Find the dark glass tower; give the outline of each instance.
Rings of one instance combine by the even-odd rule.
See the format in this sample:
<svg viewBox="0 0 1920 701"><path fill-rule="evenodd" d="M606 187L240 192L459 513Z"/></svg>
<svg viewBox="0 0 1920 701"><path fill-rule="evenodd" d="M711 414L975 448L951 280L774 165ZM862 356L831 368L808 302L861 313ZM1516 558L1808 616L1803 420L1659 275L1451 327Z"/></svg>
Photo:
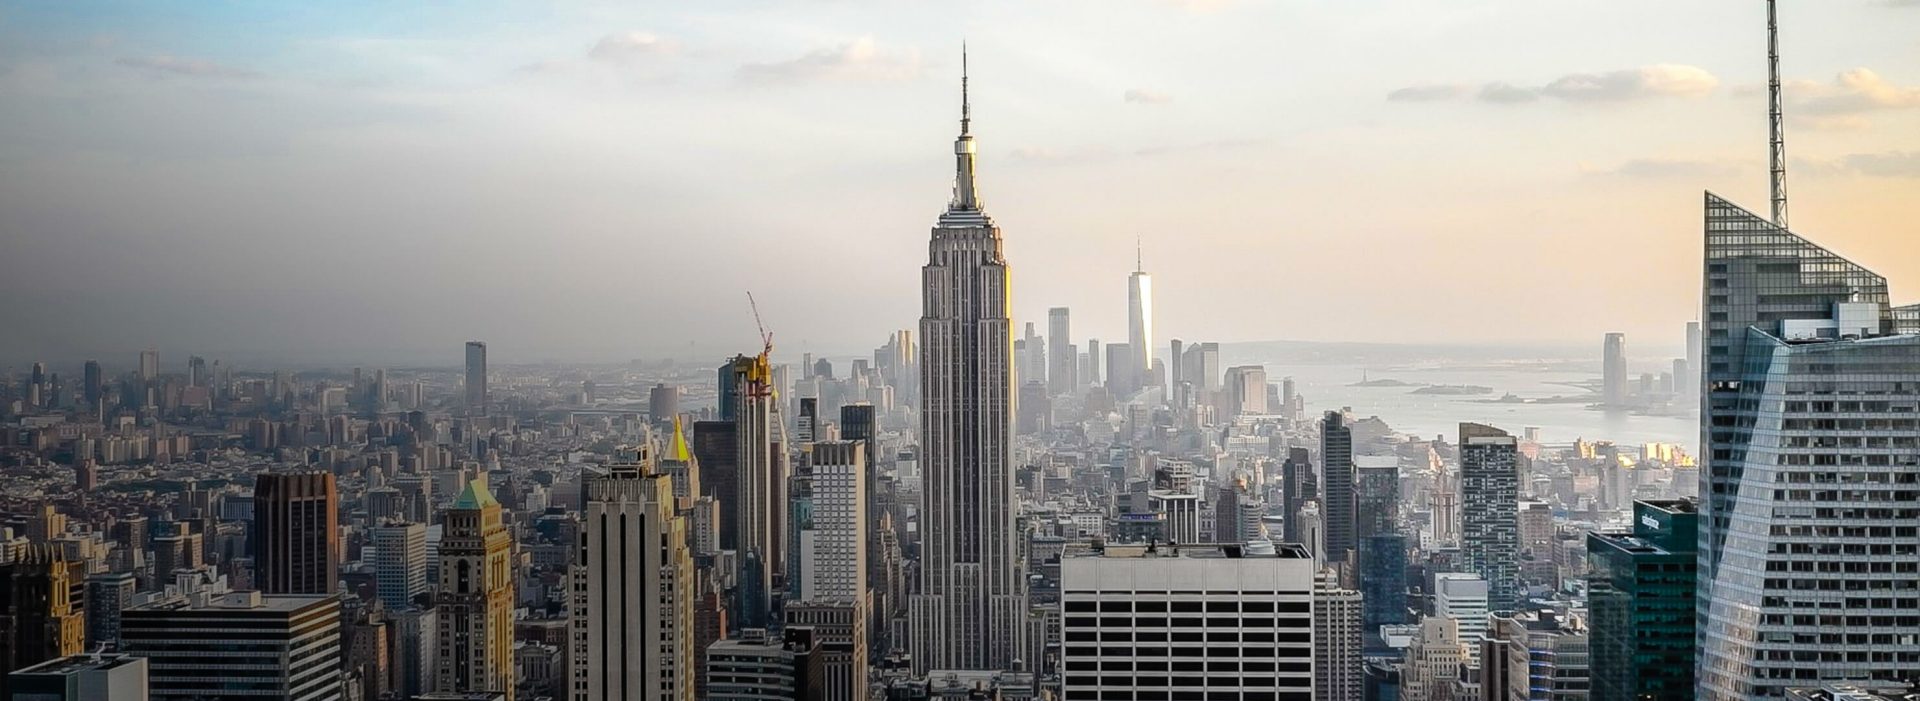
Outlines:
<svg viewBox="0 0 1920 701"><path fill-rule="evenodd" d="M1694 623L1693 600L1696 572L1697 514L1692 500L1635 502L1633 531L1608 533L1590 532L1587 538L1588 563L1591 701L1683 701L1694 698Z"/></svg>

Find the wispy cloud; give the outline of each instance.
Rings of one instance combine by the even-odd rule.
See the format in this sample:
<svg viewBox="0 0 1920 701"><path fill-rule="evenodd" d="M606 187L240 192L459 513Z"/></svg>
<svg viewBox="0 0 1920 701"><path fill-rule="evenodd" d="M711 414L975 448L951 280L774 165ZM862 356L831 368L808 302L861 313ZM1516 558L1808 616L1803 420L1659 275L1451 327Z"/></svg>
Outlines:
<svg viewBox="0 0 1920 701"><path fill-rule="evenodd" d="M1730 176L1741 172L1746 168L1742 163L1724 160L1698 159L1643 158L1630 160L1613 167L1598 167L1583 163L1579 168L1584 174L1600 176L1613 176L1638 179L1655 179L1678 178L1694 179Z"/></svg>
<svg viewBox="0 0 1920 701"><path fill-rule="evenodd" d="M1851 154L1829 159L1794 159L1793 166L1796 171L1817 175L1848 175L1893 178L1920 178L1920 152L1891 151L1893 152Z"/></svg>
<svg viewBox="0 0 1920 701"><path fill-rule="evenodd" d="M603 36L588 52L588 57L598 61L620 63L651 57L676 53L679 47L676 41L649 32L639 31L630 31Z"/></svg>
<svg viewBox="0 0 1920 701"><path fill-rule="evenodd" d="M1135 88L1125 91L1124 100L1129 103L1152 105L1164 105L1172 102L1173 98L1165 93L1147 89Z"/></svg>
<svg viewBox="0 0 1920 701"><path fill-rule="evenodd" d="M921 57L916 50L884 50L870 37L863 37L852 42L836 47L816 50L794 59L782 62L746 64L737 71L741 82L757 85L770 85L817 81L884 82L910 80L919 76L923 68Z"/></svg>
<svg viewBox="0 0 1920 701"><path fill-rule="evenodd" d="M207 78L232 79L250 79L262 77L258 72L224 65L209 60L185 58L162 54L142 57L121 57L114 61L118 65L155 75L168 75Z"/></svg>
<svg viewBox="0 0 1920 701"><path fill-rule="evenodd" d="M1920 87L1906 87L1891 83L1871 69L1855 68L1840 73L1830 85L1809 81L1794 81L1786 86L1786 92L1796 108L1818 115L1847 115L1882 110L1920 108Z"/></svg>
<svg viewBox="0 0 1920 701"><path fill-rule="evenodd" d="M1485 83L1476 91L1460 85L1424 85L1401 88L1388 93L1388 100L1402 102L1431 102L1463 98L1470 94L1479 101L1497 104L1523 104L1549 98L1568 102L1591 103L1621 102L1668 97L1690 98L1703 96L1718 88L1719 80L1706 70L1693 66L1669 64L1659 64L1605 72L1568 74L1541 85L1530 86L1498 81Z"/></svg>
<svg viewBox="0 0 1920 701"><path fill-rule="evenodd" d="M1162 4L1186 11L1200 13L1211 13L1220 11L1237 4L1237 0L1157 0Z"/></svg>
<svg viewBox="0 0 1920 701"><path fill-rule="evenodd" d="M1388 101L1403 102L1424 102L1441 101L1455 99L1466 95L1470 89L1466 86L1460 85L1416 85L1397 89L1389 93L1387 97Z"/></svg>

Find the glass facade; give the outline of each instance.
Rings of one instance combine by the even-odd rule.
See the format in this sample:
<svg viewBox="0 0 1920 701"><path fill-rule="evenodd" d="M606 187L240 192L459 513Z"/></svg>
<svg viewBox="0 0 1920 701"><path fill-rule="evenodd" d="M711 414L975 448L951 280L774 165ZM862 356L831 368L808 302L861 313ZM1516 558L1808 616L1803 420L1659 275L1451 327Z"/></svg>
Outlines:
<svg viewBox="0 0 1920 701"><path fill-rule="evenodd" d="M1696 583L1697 516L1695 503L1689 500L1635 502L1633 532L1587 534L1591 701L1681 701L1694 698L1695 621L1693 600Z"/></svg>
<svg viewBox="0 0 1920 701"><path fill-rule="evenodd" d="M1787 688L1825 680L1900 679L1920 673L1920 335L1886 335L1912 327L1911 308L1890 309L1885 279L1709 193L1706 202L1706 249L1703 285L1707 330L1702 425L1705 450L1696 609L1699 699L1779 698Z"/></svg>
<svg viewBox="0 0 1920 701"><path fill-rule="evenodd" d="M1460 427L1460 473L1462 528L1461 553L1465 570L1480 576L1489 585L1488 610L1494 612L1514 612L1522 591L1519 571L1518 496L1518 443L1516 438L1499 429L1479 424L1463 423Z"/></svg>

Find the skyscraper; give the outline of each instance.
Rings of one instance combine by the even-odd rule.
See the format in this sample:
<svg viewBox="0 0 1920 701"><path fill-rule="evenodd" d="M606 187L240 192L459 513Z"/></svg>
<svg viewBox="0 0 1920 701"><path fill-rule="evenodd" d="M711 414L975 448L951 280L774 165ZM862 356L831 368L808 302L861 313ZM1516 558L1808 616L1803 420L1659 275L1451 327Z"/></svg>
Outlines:
<svg viewBox="0 0 1920 701"><path fill-rule="evenodd" d="M1267 376L1264 366L1250 365L1248 366L1237 366L1227 369L1225 389L1227 393L1226 409L1229 416L1250 415L1260 415L1268 413L1267 398Z"/></svg>
<svg viewBox="0 0 1920 701"><path fill-rule="evenodd" d="M1078 385L1077 378L1077 354L1071 340L1070 311L1065 307L1056 307L1049 310L1048 339L1049 365L1048 378L1050 395L1072 394Z"/></svg>
<svg viewBox="0 0 1920 701"><path fill-rule="evenodd" d="M1352 431L1343 412L1329 410L1324 416L1321 431L1321 445L1322 467L1320 476L1322 511L1325 522L1325 561L1332 563L1349 563L1357 546L1356 524L1355 470Z"/></svg>
<svg viewBox="0 0 1920 701"><path fill-rule="evenodd" d="M1129 303L1129 335L1128 346L1131 352L1131 369L1134 377L1139 378L1135 388L1151 383L1153 362L1153 335L1152 284L1151 275L1144 271L1142 255L1137 248L1136 270L1129 275L1128 299Z"/></svg>
<svg viewBox="0 0 1920 701"><path fill-rule="evenodd" d="M1478 575L1487 583L1489 610L1495 612L1512 612L1519 599L1518 472L1518 440L1504 431L1483 424L1461 423L1459 430L1461 512L1462 516L1461 555L1467 570Z"/></svg>
<svg viewBox="0 0 1920 701"><path fill-rule="evenodd" d="M1008 289L1010 278L999 229L983 209L975 183L975 150L963 71L961 133L955 143L956 177L952 201L932 229L928 263L923 268L923 314L921 319L922 465L923 475L922 552L920 592L911 600L910 629L913 669L1009 670L1025 645L1025 568L1016 543L1014 478L1010 453L1013 389Z"/></svg>
<svg viewBox="0 0 1920 701"><path fill-rule="evenodd" d="M1087 342L1086 352L1088 363L1088 371L1087 376L1080 379L1083 385L1103 384L1102 363L1102 348L1099 339L1090 338Z"/></svg>
<svg viewBox="0 0 1920 701"><path fill-rule="evenodd" d="M1603 404L1608 407L1621 407L1626 405L1628 398L1628 385L1629 381L1626 363L1625 333L1614 332L1605 334L1603 346L1603 374L1602 383Z"/></svg>
<svg viewBox="0 0 1920 701"><path fill-rule="evenodd" d="M1298 514L1306 502L1318 499L1318 482L1314 475L1310 449L1302 447L1289 448L1288 457L1282 466L1283 533L1281 539L1288 543L1302 543L1304 536L1300 527Z"/></svg>
<svg viewBox="0 0 1920 701"><path fill-rule="evenodd" d="M413 598L428 591L427 572L427 531L424 523L390 522L371 528L371 541L376 551L375 568L378 596L388 611L397 611L413 606Z"/></svg>
<svg viewBox="0 0 1920 701"><path fill-rule="evenodd" d="M815 442L810 453L809 474L811 513L806 529L797 534L797 550L791 558L801 574L791 585L798 597L786 606L786 625L812 626L821 646L826 669L829 701L858 701L865 697L868 650L868 500L864 441Z"/></svg>
<svg viewBox="0 0 1920 701"><path fill-rule="evenodd" d="M1786 688L1821 680L1898 680L1920 674L1920 601L1912 595L1920 537L1914 526L1912 476L1919 465L1912 412L1920 391L1920 305L1891 308L1885 278L1709 193L1705 197L1705 265L1703 283L1706 342L1701 424L1703 436L1698 587L1698 695L1706 699L1778 698ZM1817 616L1805 607L1818 601Z"/></svg>
<svg viewBox="0 0 1920 701"><path fill-rule="evenodd" d="M465 344L465 404L470 411L484 412L488 402L487 375L487 345L480 341L470 341Z"/></svg>
<svg viewBox="0 0 1920 701"><path fill-rule="evenodd" d="M435 690L443 692L501 692L511 701L514 691L513 625L514 577L510 561L512 537L503 521L502 508L491 492L483 475L470 481L445 514L439 550L439 586L435 596L439 635Z"/></svg>
<svg viewBox="0 0 1920 701"><path fill-rule="evenodd" d="M256 478L254 496L254 524L251 539L256 572L255 581L261 592L268 594L332 594L338 590L340 554L337 492L334 475L329 472L263 473Z"/></svg>
<svg viewBox="0 0 1920 701"><path fill-rule="evenodd" d="M266 698L294 701L329 701L342 698L342 619L339 598L327 595L262 596L258 591L219 592L192 602L187 599L129 609L122 616L126 652L147 659L151 701L200 701L205 699Z"/></svg>
<svg viewBox="0 0 1920 701"><path fill-rule="evenodd" d="M1314 642L1314 686L1312 698L1322 701L1358 701L1363 698L1363 661L1362 652L1363 598L1361 592L1341 587L1338 576L1330 569L1316 575L1313 600Z"/></svg>
<svg viewBox="0 0 1920 701"><path fill-rule="evenodd" d="M85 610L84 593L76 601L75 590L84 591L80 578L84 577L83 563L67 561L56 546L32 542L14 560L0 566L0 646L0 665L11 671L54 659L80 654L85 640ZM8 692L4 676L0 676L0 694Z"/></svg>
<svg viewBox="0 0 1920 701"><path fill-rule="evenodd" d="M784 468L784 450L775 448L773 409L776 401L771 386L771 370L766 353L755 356L736 356L733 362L734 428L738 505L735 510L739 571L732 619L747 629L767 627L772 610L772 573L780 570L785 529L787 472Z"/></svg>
<svg viewBox="0 0 1920 701"><path fill-rule="evenodd" d="M1693 395L1696 402L1699 391L1702 368L1702 354L1703 340L1701 323L1697 321L1689 321L1685 328L1685 354L1686 372L1675 376L1677 393Z"/></svg>
<svg viewBox="0 0 1920 701"><path fill-rule="evenodd" d="M89 408L97 408L104 397L104 380L102 368L97 360L89 360L85 362L83 373L83 397Z"/></svg>
<svg viewBox="0 0 1920 701"><path fill-rule="evenodd" d="M157 378L159 373L159 353L154 349L140 350L137 372L137 378L143 382L149 382Z"/></svg>
<svg viewBox="0 0 1920 701"><path fill-rule="evenodd" d="M651 456L643 454L639 463L610 465L603 471L590 471L585 477L585 508L573 575L570 698L576 701L691 701L695 698L693 633L694 573L683 520L676 510L671 478L651 472Z"/></svg>
<svg viewBox="0 0 1920 701"><path fill-rule="evenodd" d="M1690 500L1635 502L1632 531L1611 533L1589 532L1587 536L1589 574L1591 701L1681 701L1694 698L1695 622L1693 596L1696 583L1698 537L1696 503Z"/></svg>

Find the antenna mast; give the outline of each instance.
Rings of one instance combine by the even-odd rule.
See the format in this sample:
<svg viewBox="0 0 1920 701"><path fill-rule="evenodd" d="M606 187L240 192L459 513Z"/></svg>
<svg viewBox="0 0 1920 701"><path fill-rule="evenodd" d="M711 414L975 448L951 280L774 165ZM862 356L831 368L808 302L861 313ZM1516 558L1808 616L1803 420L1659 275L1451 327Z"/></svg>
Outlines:
<svg viewBox="0 0 1920 701"><path fill-rule="evenodd" d="M1776 12L1776 0L1767 0L1770 121L1770 163L1771 209L1773 223L1783 229L1788 228L1788 211L1787 207L1782 92L1779 64L1778 26Z"/></svg>

